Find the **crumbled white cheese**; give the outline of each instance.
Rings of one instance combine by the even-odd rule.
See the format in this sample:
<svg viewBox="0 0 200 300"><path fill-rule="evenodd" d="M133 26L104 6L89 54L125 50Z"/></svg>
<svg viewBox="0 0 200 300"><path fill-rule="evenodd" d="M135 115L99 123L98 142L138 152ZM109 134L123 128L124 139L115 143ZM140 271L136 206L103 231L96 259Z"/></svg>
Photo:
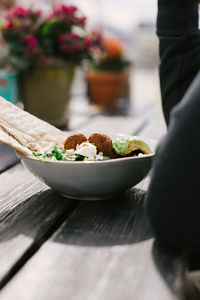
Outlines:
<svg viewBox="0 0 200 300"><path fill-rule="evenodd" d="M73 155L74 153L74 149L68 149L67 151L66 149L66 154L69 155Z"/></svg>
<svg viewBox="0 0 200 300"><path fill-rule="evenodd" d="M80 155L88 157L89 160L95 160L97 152L97 147L92 144L88 142L83 142L82 144L78 145L77 146L77 147L74 153Z"/></svg>
<svg viewBox="0 0 200 300"><path fill-rule="evenodd" d="M96 160L101 160L99 161L103 160L104 160L104 159L103 155L96 155Z"/></svg>

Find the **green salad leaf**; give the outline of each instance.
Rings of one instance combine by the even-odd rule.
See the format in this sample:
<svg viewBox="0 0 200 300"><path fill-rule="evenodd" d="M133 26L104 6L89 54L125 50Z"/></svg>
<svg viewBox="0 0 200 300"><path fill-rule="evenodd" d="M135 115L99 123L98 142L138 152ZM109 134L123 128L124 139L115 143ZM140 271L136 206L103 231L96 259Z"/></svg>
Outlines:
<svg viewBox="0 0 200 300"><path fill-rule="evenodd" d="M129 137L120 137L122 138L118 138L114 140L113 141L113 147L114 151L118 154L120 154L126 151L128 148L129 143L130 139Z"/></svg>

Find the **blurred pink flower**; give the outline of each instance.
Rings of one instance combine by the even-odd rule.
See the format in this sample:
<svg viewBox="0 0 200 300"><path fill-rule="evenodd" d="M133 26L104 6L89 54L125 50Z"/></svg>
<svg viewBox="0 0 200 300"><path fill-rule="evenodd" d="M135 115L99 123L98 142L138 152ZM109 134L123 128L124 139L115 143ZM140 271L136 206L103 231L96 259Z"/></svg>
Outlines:
<svg viewBox="0 0 200 300"><path fill-rule="evenodd" d="M84 40L85 47L86 46L88 49L92 44L92 43L91 39L87 38Z"/></svg>
<svg viewBox="0 0 200 300"><path fill-rule="evenodd" d="M60 11L65 12L71 14L73 14L76 10L77 12L77 7L73 6L68 6L63 4L63 5L60 6Z"/></svg>
<svg viewBox="0 0 200 300"><path fill-rule="evenodd" d="M82 16L81 21L82 26L85 26L86 24L87 18L85 17L83 17Z"/></svg>
<svg viewBox="0 0 200 300"><path fill-rule="evenodd" d="M73 33L71 34L72 38L73 39L79 39L81 37L77 34Z"/></svg>
<svg viewBox="0 0 200 300"><path fill-rule="evenodd" d="M36 10L35 13L39 18L42 14L42 10Z"/></svg>
<svg viewBox="0 0 200 300"><path fill-rule="evenodd" d="M76 6L70 5L65 5L63 4L59 6L54 6L52 13L48 16L46 20L47 22L53 20L51 19L59 18L59 20L61 20L67 23L68 23L69 26L75 26L84 27L86 23L86 18L77 14L78 9Z"/></svg>
<svg viewBox="0 0 200 300"><path fill-rule="evenodd" d="M38 45L37 38L36 40L35 36L31 35L27 35L29 36L26 36L25 40L27 41L29 47L37 47Z"/></svg>
<svg viewBox="0 0 200 300"><path fill-rule="evenodd" d="M21 56L22 60L24 56L29 59L30 65L38 61L46 61L49 56L60 57L65 60L69 60L79 64L86 58L90 58L89 53L91 49L92 39L86 35L85 29L86 19L80 12L76 6L63 4L53 7L49 15L47 16L40 11L29 7L28 9L20 6L16 6L8 12L4 25L1 28L3 37L8 44L13 46L9 48L9 55ZM83 29L80 35L76 33L75 27L77 26ZM20 55L17 47L14 46L19 45Z"/></svg>
<svg viewBox="0 0 200 300"><path fill-rule="evenodd" d="M25 16L29 15L29 10L24 8L20 6L17 6L13 7L13 8L9 10L7 15L9 18L14 17L27 17Z"/></svg>
<svg viewBox="0 0 200 300"><path fill-rule="evenodd" d="M3 25L2 28L4 30L6 30L12 28L13 22L11 21L9 21Z"/></svg>

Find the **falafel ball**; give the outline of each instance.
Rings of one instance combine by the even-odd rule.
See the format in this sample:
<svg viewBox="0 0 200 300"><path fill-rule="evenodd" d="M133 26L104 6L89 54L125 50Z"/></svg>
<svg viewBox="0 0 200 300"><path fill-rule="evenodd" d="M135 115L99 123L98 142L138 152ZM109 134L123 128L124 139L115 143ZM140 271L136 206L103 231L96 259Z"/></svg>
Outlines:
<svg viewBox="0 0 200 300"><path fill-rule="evenodd" d="M78 134L73 134L67 137L64 143L64 148L65 150L72 149L76 149L76 146L81 144L82 143L87 141L87 137L84 135L80 133Z"/></svg>
<svg viewBox="0 0 200 300"><path fill-rule="evenodd" d="M98 133L93 133L88 139L89 142L93 144L97 147L97 151L99 152L103 152L103 155L108 156L111 158L116 158L117 156L113 149L112 142L111 138L104 134Z"/></svg>

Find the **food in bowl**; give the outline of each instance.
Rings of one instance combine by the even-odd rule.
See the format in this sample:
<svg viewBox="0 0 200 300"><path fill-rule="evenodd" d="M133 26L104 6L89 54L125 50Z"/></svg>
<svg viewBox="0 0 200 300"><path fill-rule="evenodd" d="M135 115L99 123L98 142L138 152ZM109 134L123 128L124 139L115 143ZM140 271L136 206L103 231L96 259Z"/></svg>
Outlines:
<svg viewBox="0 0 200 300"><path fill-rule="evenodd" d="M91 200L89 201L117 198L122 195L126 191L141 181L148 173L151 167L152 160L154 156L154 152L149 154L139 155L135 156L129 155L125 157L122 156L115 159L100 160L87 160L83 161L79 160L75 161L71 160L66 161L58 160L45 160L45 163L43 160L27 157L21 155L21 162L27 169L53 189L62 195L69 198L81 200ZM148 139L148 143L154 151L154 141ZM121 137L112 135L113 140Z"/></svg>
<svg viewBox="0 0 200 300"><path fill-rule="evenodd" d="M112 139L104 133L94 133L87 137L81 133L73 134L67 137L66 138L66 133L30 114L22 110L13 104L0 97L0 141L8 144L16 150L20 154L29 157L39 159L45 161L55 161L59 160L64 161L75 161L79 160L88 161L102 161L110 159L114 159L122 157L144 155L152 153L150 147L142 140L135 137L125 136Z"/></svg>
<svg viewBox="0 0 200 300"><path fill-rule="evenodd" d="M63 196L75 199L86 200L97 200L108 199L117 197L141 181L149 172L154 154L151 149L154 151L153 143L149 142L140 137L110 136L100 133L92 133L87 137L80 133L74 135L70 134L67 138L67 133L60 130L28 113L20 109L11 103L0 97L0 141L8 144L14 148L20 157L23 165L33 174Z"/></svg>
<svg viewBox="0 0 200 300"><path fill-rule="evenodd" d="M152 151L148 145L143 141L135 137L127 136L119 137L113 140L108 136L104 134L100 133L95 133L91 134L88 139L84 134L78 133L77 134L73 134L67 137L63 145L58 145L52 142L49 147L41 152L33 152L33 156L38 159L42 161L101 161L113 159L130 156L139 156L152 153Z"/></svg>

